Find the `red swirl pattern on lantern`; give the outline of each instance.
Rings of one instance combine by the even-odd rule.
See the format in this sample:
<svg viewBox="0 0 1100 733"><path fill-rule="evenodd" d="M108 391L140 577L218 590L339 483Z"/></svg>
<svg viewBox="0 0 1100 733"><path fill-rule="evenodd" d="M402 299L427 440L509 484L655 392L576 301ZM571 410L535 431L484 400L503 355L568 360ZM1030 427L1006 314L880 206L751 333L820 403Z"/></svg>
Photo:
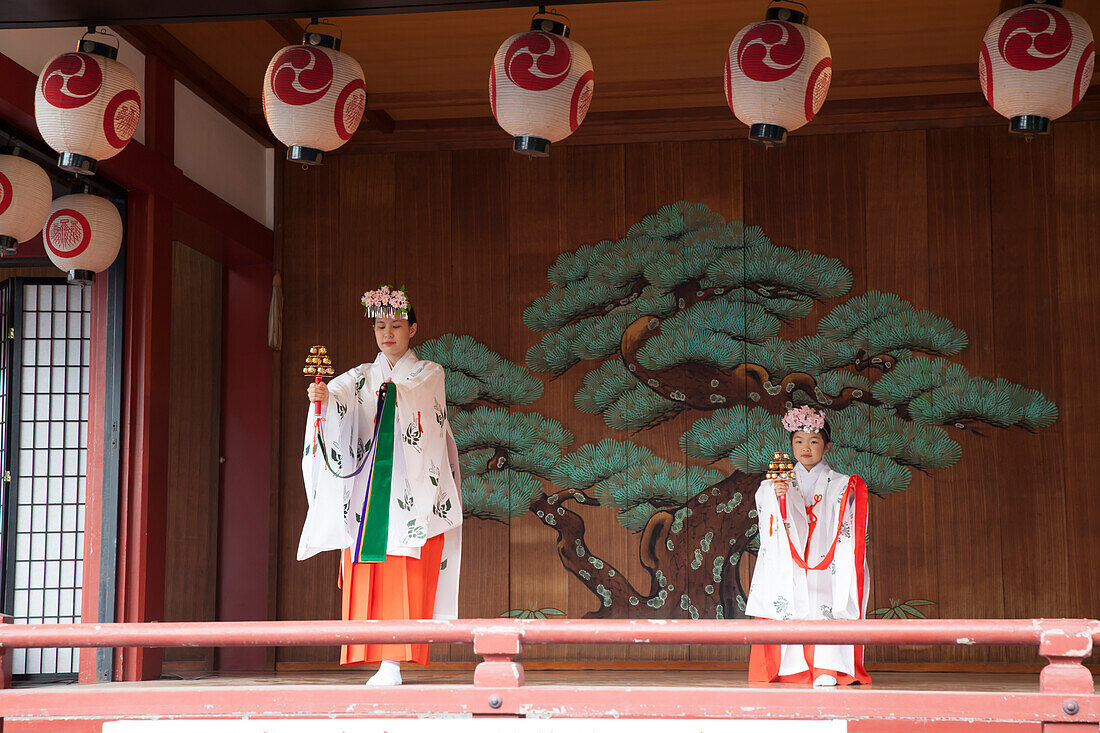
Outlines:
<svg viewBox="0 0 1100 733"><path fill-rule="evenodd" d="M796 25L782 21L765 21L754 26L742 38L737 51L738 66L746 76L756 81L767 82L777 81L788 77L797 70L805 55L805 45L804 40Z"/></svg>
<svg viewBox="0 0 1100 733"><path fill-rule="evenodd" d="M980 49L979 66L979 81L980 89L991 106L993 103L992 70L992 63L988 49L984 43Z"/></svg>
<svg viewBox="0 0 1100 733"><path fill-rule="evenodd" d="M589 110L594 94L594 74L591 59L583 47L572 39L540 31L529 31L511 36L502 43L495 56L489 79L489 101L495 119L504 130L514 137L525 136L544 139L554 143L566 138L580 126Z"/></svg>
<svg viewBox="0 0 1100 733"><path fill-rule="evenodd" d="M521 35L512 42L506 54L505 67L509 79L520 88L531 91L543 91L552 89L562 83L568 76L572 63L572 55L565 39L550 33L538 31L532 31Z"/></svg>
<svg viewBox="0 0 1100 733"><path fill-rule="evenodd" d="M94 99L102 86L103 74L97 59L93 55L76 52L63 54L50 61L40 76L41 94L50 105L63 109L74 109L84 106Z"/></svg>
<svg viewBox="0 0 1100 733"><path fill-rule="evenodd" d="M571 132L576 130L586 115L592 99L594 84L594 72L590 69L579 79L575 87L571 102L570 113L570 122Z"/></svg>
<svg viewBox="0 0 1100 733"><path fill-rule="evenodd" d="M1027 5L1006 11L993 20L985 32L979 51L978 68L980 87L987 101L1001 115L1010 119L1020 116L1044 117L1053 120L1065 115L1080 101L1091 80L1095 49L1092 31L1081 16L1069 10L1054 6Z"/></svg>
<svg viewBox="0 0 1100 733"><path fill-rule="evenodd" d="M1083 51L1079 60L1074 80L1072 105L1076 106L1085 93L1093 75L1095 62L1095 46L1093 42L1090 42Z"/></svg>
<svg viewBox="0 0 1100 733"><path fill-rule="evenodd" d="M805 109L806 122L810 121L821 108L831 82L831 58L827 57L818 62L812 71L806 88Z"/></svg>
<svg viewBox="0 0 1100 733"><path fill-rule="evenodd" d="M1059 63L1069 51L1073 40L1070 24L1062 14L1046 7L1030 6L1021 9L1010 17L1001 28L998 40L998 52L1012 66L1021 70L1034 71L1049 68Z"/></svg>
<svg viewBox="0 0 1100 733"><path fill-rule="evenodd" d="M43 169L36 164L16 155L0 154L0 234L14 238L18 242L25 242L41 231L50 213L52 194L52 188L49 178Z"/></svg>
<svg viewBox="0 0 1100 733"><path fill-rule="evenodd" d="M273 135L288 147L299 146L327 152L338 148L353 136L362 119L367 100L365 81L360 64L350 55L330 48L300 45L283 48L275 54L268 65L263 84L263 108L265 117Z"/></svg>
<svg viewBox="0 0 1100 733"><path fill-rule="evenodd" d="M47 221L44 231L44 241L49 250L58 257L65 258L72 258L78 256L86 250L91 240L91 226L87 218L80 212L70 208L62 208L54 212Z"/></svg>
<svg viewBox="0 0 1100 733"><path fill-rule="evenodd" d="M831 53L827 42L821 34L807 25L782 21L763 21L743 27L730 43L724 70L724 86L727 102L734 115L747 126L766 124L792 131L802 127L818 113L827 95L832 75Z"/></svg>
<svg viewBox="0 0 1100 733"><path fill-rule="evenodd" d="M365 82L359 79L355 79L344 87L338 96L334 109L334 121L337 133L341 139L346 141L353 135L361 120L365 108L366 100Z"/></svg>
<svg viewBox="0 0 1100 733"><path fill-rule="evenodd" d="M317 48L306 46L294 46L283 51L274 61L274 71L271 76L271 89L280 100L287 104L298 106L313 103L325 96L332 84L334 75L332 63L327 54Z"/></svg>
<svg viewBox="0 0 1100 733"><path fill-rule="evenodd" d="M136 90L129 89L116 94L107 105L104 114L103 130L107 141L115 149L122 149L128 144L136 129L141 112L141 98Z"/></svg>
<svg viewBox="0 0 1100 733"><path fill-rule="evenodd" d="M141 92L137 78L128 67L114 59L89 53L65 53L47 62L35 88L35 120L43 139L57 152L75 154L97 161L110 158L128 145L139 123L142 109Z"/></svg>
<svg viewBox="0 0 1100 733"><path fill-rule="evenodd" d="M2 172L0 172L0 215L3 215L11 205L13 200L13 189L10 179Z"/></svg>

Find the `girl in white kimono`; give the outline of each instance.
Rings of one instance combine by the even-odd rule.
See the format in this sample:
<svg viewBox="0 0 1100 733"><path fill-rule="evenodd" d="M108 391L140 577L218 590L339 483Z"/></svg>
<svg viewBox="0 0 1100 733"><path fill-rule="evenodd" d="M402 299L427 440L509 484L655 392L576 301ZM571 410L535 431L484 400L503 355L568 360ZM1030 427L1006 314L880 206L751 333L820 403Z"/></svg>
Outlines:
<svg viewBox="0 0 1100 733"><path fill-rule="evenodd" d="M823 460L831 444L829 426L823 415L809 406L791 409L783 419L783 427L790 432L792 453L796 460L795 481L765 480L756 493L760 544L746 608L747 615L776 620L863 619L868 594L865 549L868 492L862 478L834 472ZM825 686L871 682L863 666L863 646L841 645L753 645L750 658L749 679L753 683L792 682Z"/></svg>
<svg viewBox="0 0 1100 733"><path fill-rule="evenodd" d="M301 561L323 550L341 550L342 618L348 619L457 619L462 513L458 452L448 420L443 368L437 363L419 360L408 344L417 331L416 317L403 292L385 286L362 296L381 352L373 363L357 366L328 383L312 383L306 392L310 402L321 403L323 420L311 416L307 424L303 467L308 509L297 555ZM344 645L341 664L380 664L368 685L401 685L400 662L429 663L426 644Z"/></svg>

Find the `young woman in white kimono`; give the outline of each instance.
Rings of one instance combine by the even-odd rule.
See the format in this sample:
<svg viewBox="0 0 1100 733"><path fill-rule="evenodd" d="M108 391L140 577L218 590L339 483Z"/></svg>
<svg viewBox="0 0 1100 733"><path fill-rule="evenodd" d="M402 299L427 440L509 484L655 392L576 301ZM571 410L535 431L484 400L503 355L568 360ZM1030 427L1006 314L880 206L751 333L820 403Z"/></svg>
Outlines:
<svg viewBox="0 0 1100 733"><path fill-rule="evenodd" d="M765 480L756 493L760 544L745 613L758 618L782 620L863 619L868 595L865 549L867 513L867 490L862 478L834 472L823 460L830 446L830 427L822 414L809 406L791 409L783 419L783 427L790 432L792 455L796 458L795 481ZM750 658L749 679L752 683L789 682L827 686L871 682L863 666L863 646L841 645L753 645Z"/></svg>
<svg viewBox="0 0 1100 733"><path fill-rule="evenodd" d="M342 618L347 619L456 619L461 546L461 480L457 447L448 421L443 368L437 363L419 360L408 344L417 331L415 315L403 292L385 287L362 296L381 352L373 363L360 365L325 383L310 384L307 395L311 402L321 402L323 420L318 422L311 411L306 431L303 467L308 509L298 551L299 561L325 550L341 550ZM429 663L427 644L344 645L341 664L381 664L368 685L401 685L400 662Z"/></svg>

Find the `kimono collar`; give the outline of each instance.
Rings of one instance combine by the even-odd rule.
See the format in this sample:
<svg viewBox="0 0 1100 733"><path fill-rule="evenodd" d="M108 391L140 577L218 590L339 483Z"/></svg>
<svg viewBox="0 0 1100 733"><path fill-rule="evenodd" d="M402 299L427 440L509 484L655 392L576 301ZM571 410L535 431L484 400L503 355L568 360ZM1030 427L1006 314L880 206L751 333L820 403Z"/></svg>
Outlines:
<svg viewBox="0 0 1100 733"><path fill-rule="evenodd" d="M389 377L395 380L405 377L413 367L420 360L410 347L405 353L390 370L388 358L385 354L380 352L376 358L375 363L380 369L384 380L388 371L390 373Z"/></svg>
<svg viewBox="0 0 1100 733"><path fill-rule="evenodd" d="M821 477L826 474L832 469L822 460L812 469L807 471L801 463L796 463L795 470L805 497L808 499L813 493Z"/></svg>

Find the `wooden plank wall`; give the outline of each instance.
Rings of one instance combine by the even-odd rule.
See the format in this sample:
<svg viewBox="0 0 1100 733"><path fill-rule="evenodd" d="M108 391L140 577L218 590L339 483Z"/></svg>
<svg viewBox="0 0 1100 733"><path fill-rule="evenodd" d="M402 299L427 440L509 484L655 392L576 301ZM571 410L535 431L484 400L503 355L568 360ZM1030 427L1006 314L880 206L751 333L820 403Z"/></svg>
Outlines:
<svg viewBox="0 0 1100 733"><path fill-rule="evenodd" d="M171 402L166 538L165 621L211 621L215 619L217 578L219 477L219 433L223 273L221 265L177 240L173 245L171 359L172 367L169 379ZM215 663L213 648L178 648L165 650L165 665L170 670L212 669Z"/></svg>
<svg viewBox="0 0 1100 733"><path fill-rule="evenodd" d="M285 295L276 605L279 619L338 618L335 553L298 563L294 556L305 508L299 461L306 403L300 365L309 344L325 343L340 370L373 358L376 350L357 301L359 293L382 282L407 286L421 322L420 339L448 332L466 333L518 364L539 336L522 324L521 311L547 288L546 271L562 250L621 235L641 217L680 199L704 203L727 219L759 225L776 242L840 258L854 274L852 296L871 289L891 292L953 320L971 339L959 360L976 375L1006 378L1040 390L1057 402L1061 416L1054 426L1036 434L993 430L987 436L957 435L964 457L953 469L915 477L907 491L871 503L872 607L919 597L935 601L928 615L946 618L1096 616L1100 603L1099 508L1076 459L1089 453L1098 399L1083 376L1100 358L1100 264L1089 253L1100 237L1100 122L1059 123L1052 138L1024 143L1000 127L793 137L786 149L767 151L739 140L562 147L545 160L524 160L504 149L473 151L332 155L320 169L283 168L282 269ZM467 520L461 615L490 617L530 605L559 608L576 618L598 607L595 597L559 565L553 534L532 515L509 524ZM617 665L664 659L669 665L745 660L744 649L603 648L530 650L528 657ZM572 399L589 366L582 365L556 380L547 380L537 411L566 423L578 445L615 436L599 417L578 412ZM917 664L1038 663L1032 649L930 648L870 649L871 662ZM631 578L642 575L636 538L617 525L610 510L595 508L585 514L589 546ZM670 460L685 461L677 442L688 417L630 438ZM276 658L283 668L332 663L335 649L281 649ZM783 332L789 338L808 332L832 301ZM471 659L468 649L441 649L435 659Z"/></svg>

